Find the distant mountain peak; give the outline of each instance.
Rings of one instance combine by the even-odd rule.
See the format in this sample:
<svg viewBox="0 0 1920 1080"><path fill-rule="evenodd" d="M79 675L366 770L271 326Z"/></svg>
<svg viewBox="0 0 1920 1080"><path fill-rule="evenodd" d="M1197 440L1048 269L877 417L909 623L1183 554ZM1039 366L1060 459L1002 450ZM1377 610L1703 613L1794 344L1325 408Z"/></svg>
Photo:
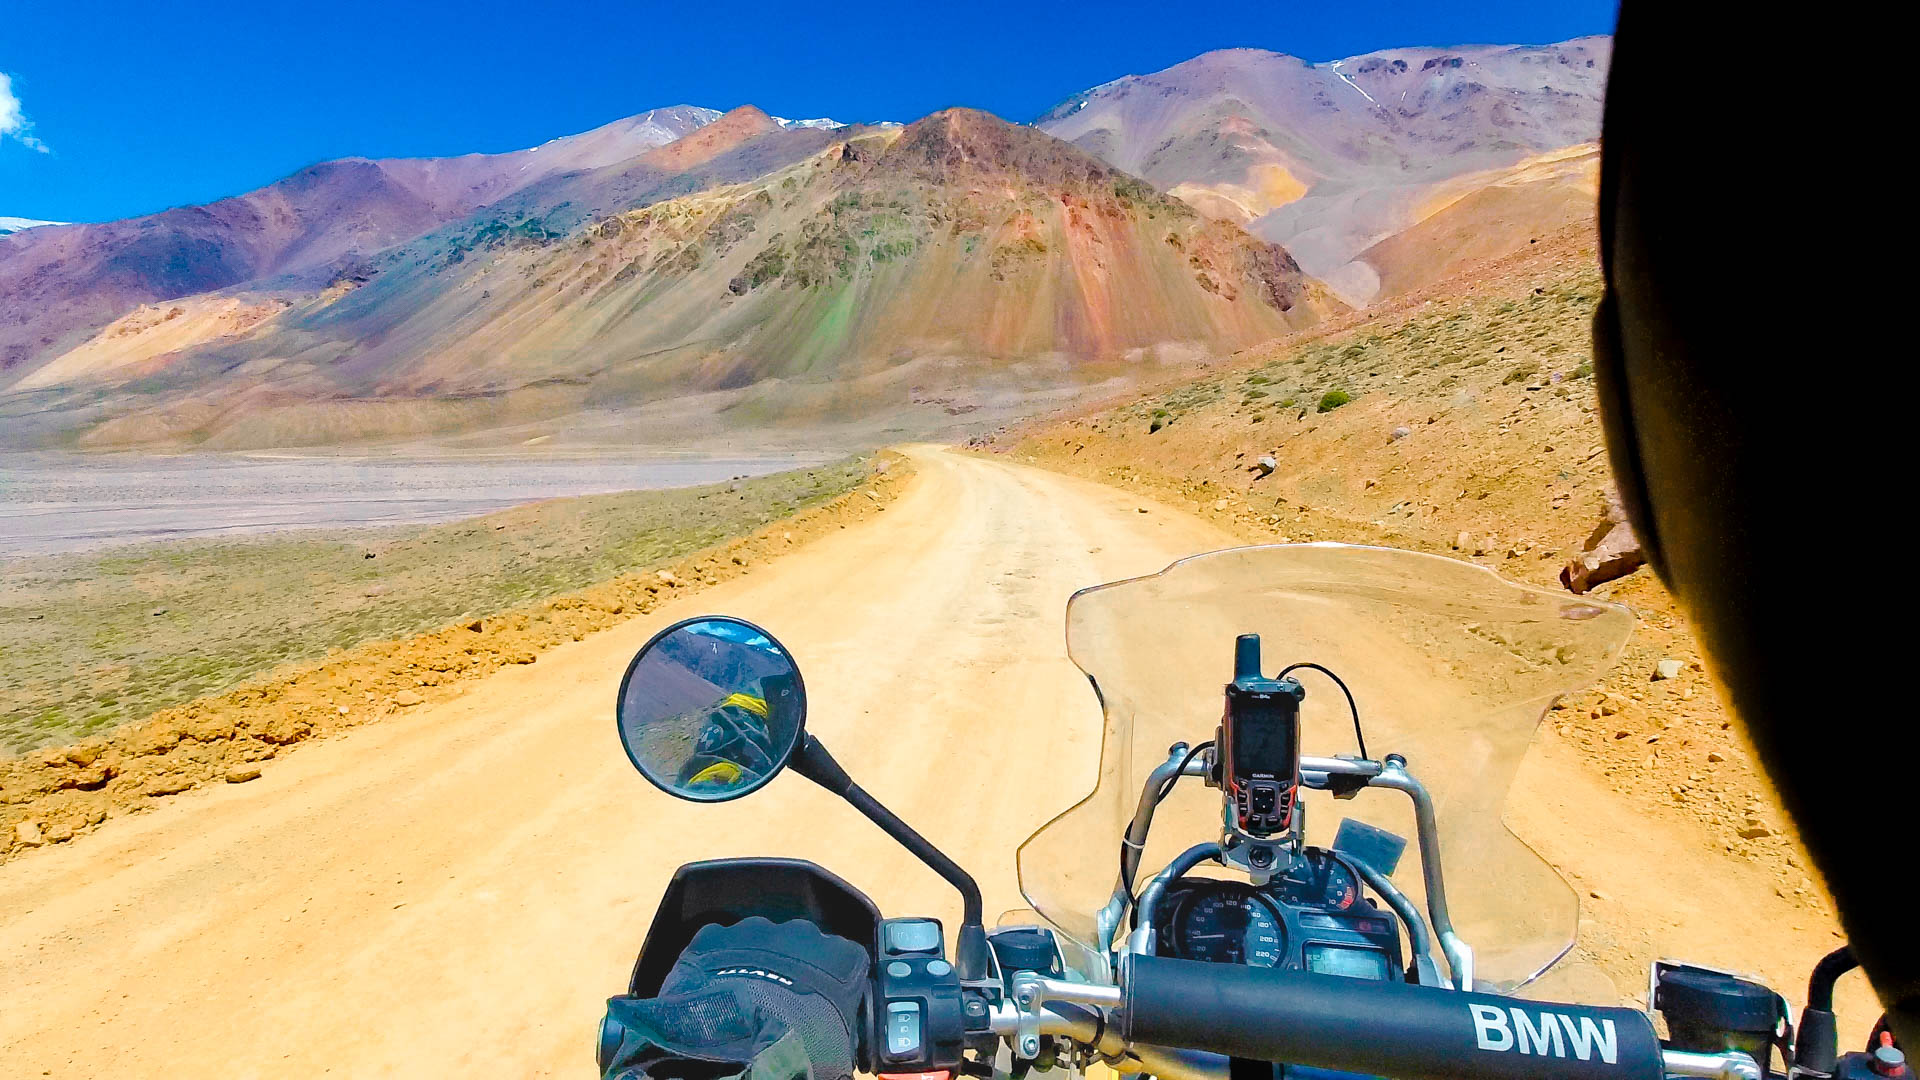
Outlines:
<svg viewBox="0 0 1920 1080"><path fill-rule="evenodd" d="M13 233L44 226L68 224L63 222L13 217L0 216L0 235Z"/></svg>
<svg viewBox="0 0 1920 1080"><path fill-rule="evenodd" d="M781 124L759 107L748 104L730 110L711 122L673 141L648 152L640 160L650 164L676 170L688 169L717 157L752 139L768 133L784 130Z"/></svg>
<svg viewBox="0 0 1920 1080"><path fill-rule="evenodd" d="M906 126L886 152L888 159L908 163L916 172L937 183L962 183L985 176L1018 173L1028 179L1054 184L1104 178L1118 174L1102 160L1033 126L1017 125L980 110L958 107L937 112Z"/></svg>
<svg viewBox="0 0 1920 1080"><path fill-rule="evenodd" d="M1462 196L1468 177L1492 178L1534 156L1597 138L1612 39L1598 35L1545 45L1475 45L1400 47L1316 63L1280 52L1248 48L1210 51L1154 73L1123 77L1070 97L1033 124L1162 189L1207 214L1236 222L1288 249L1308 272L1336 287L1353 303L1376 297L1383 274L1411 280L1401 269L1356 265L1362 254ZM1530 181L1530 189L1476 202L1485 222L1455 230L1473 243L1453 244L1448 250L1480 249L1490 231L1519 242L1562 225L1584 182L1577 170ZM1436 250L1420 257L1434 263L1450 257ZM1517 181L1487 179L1513 188Z"/></svg>

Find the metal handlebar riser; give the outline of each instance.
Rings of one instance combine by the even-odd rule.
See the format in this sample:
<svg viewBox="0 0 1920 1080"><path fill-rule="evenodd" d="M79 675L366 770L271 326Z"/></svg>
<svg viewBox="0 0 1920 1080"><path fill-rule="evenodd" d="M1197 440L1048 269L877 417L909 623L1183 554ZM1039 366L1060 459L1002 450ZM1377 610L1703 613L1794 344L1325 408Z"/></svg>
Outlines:
<svg viewBox="0 0 1920 1080"><path fill-rule="evenodd" d="M1095 1014L1053 1012L1040 1007L1029 1010L1009 1002L995 1005L989 1015L989 1027L995 1034L1012 1038L1021 1056L1031 1058L1039 1052L1038 1035L1061 1035L1100 1054L1116 1071L1129 1075L1147 1073L1160 1080L1229 1080L1229 1058L1202 1051L1146 1046L1129 1047L1113 1027ZM1106 988L1118 994L1118 987ZM1023 1031L1032 1036L1030 1042Z"/></svg>
<svg viewBox="0 0 1920 1080"><path fill-rule="evenodd" d="M1019 1056L1031 1059L1037 1056L1040 1048L1039 1037L1044 1031L1042 1023L1046 1017L1061 1015L1044 1009L1047 1002L1063 1002L1105 1009L1119 1008L1124 1002L1124 992L1116 985L1096 984L1053 979L1030 972L1020 972L1014 976L1010 990L1015 1010L1014 1043Z"/></svg>
<svg viewBox="0 0 1920 1080"><path fill-rule="evenodd" d="M1125 883L1135 877L1158 803L1159 790L1174 776L1207 776L1213 766L1212 751L1206 751L1188 758L1189 744L1176 742L1169 750L1167 759L1151 771L1143 787L1135 813L1122 839L1121 871L1108 904L1095 916L1100 948L1111 948L1113 934L1118 928L1132 900Z"/></svg>
<svg viewBox="0 0 1920 1080"><path fill-rule="evenodd" d="M1170 882L1178 878L1204 862L1222 860L1223 848L1218 842L1207 842L1192 846L1173 860L1155 876L1141 894L1136 911L1136 927L1130 939L1128 951L1145 955L1154 955L1156 942L1156 922L1158 905Z"/></svg>
<svg viewBox="0 0 1920 1080"><path fill-rule="evenodd" d="M1370 864L1339 852L1334 852L1333 857L1352 870L1370 887L1382 896L1405 924L1418 982L1422 985L1442 985L1432 960L1430 936L1425 922L1411 900L1391 880Z"/></svg>
<svg viewBox="0 0 1920 1080"><path fill-rule="evenodd" d="M1405 769L1404 761L1390 754L1379 773L1368 780L1368 785L1402 791L1410 797L1415 806L1418 840L1430 923L1448 963L1455 988L1470 992L1473 988L1473 955L1471 947L1459 937L1452 924L1446 898L1435 809L1430 795L1422 784Z"/></svg>

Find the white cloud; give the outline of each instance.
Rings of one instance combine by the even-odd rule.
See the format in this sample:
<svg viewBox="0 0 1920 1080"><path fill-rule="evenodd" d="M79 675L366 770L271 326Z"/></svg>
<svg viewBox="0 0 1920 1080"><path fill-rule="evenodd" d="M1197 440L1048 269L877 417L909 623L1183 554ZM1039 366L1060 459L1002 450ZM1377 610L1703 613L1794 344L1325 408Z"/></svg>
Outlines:
<svg viewBox="0 0 1920 1080"><path fill-rule="evenodd" d="M0 140L11 138L27 148L43 153L51 152L45 144L32 134L33 123L25 117L20 101L13 92L11 75L0 71Z"/></svg>

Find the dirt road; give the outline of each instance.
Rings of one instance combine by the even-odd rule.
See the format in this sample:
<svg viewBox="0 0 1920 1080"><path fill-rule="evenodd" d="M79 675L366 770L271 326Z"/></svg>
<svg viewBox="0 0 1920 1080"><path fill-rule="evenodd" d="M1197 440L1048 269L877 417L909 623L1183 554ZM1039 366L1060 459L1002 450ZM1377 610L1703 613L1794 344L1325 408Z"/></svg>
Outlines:
<svg viewBox="0 0 1920 1080"><path fill-rule="evenodd" d="M1174 558L1232 542L1203 521L1098 485L980 457L916 449L919 478L887 512L726 584L489 678L455 701L411 712L299 750L252 783L188 794L77 843L0 867L0 1076L519 1077L591 1075L592 1036L606 996L621 989L667 877L680 862L744 853L815 858L863 888L887 911L958 917L954 895L849 808L793 776L740 803L700 808L660 795L630 770L614 739L611 707L626 660L659 626L702 611L737 613L773 629L798 655L812 700L809 724L863 784L979 875L990 916L1017 905L1015 844L1091 786L1098 750L1098 706L1064 649L1061 613L1074 588L1162 568ZM1828 928L1801 924L1799 937L1756 959L1757 928L1796 917L1766 879L1714 865L1697 837L1632 838L1643 826L1549 737L1522 773L1516 827L1582 888L1596 888L1582 943L1686 954L1796 981L1830 941ZM981 769L980 747L999 748L991 769Z"/></svg>
<svg viewBox="0 0 1920 1080"><path fill-rule="evenodd" d="M796 777L740 803L703 809L663 797L632 772L615 742L610 708L626 661L656 628L693 613L724 610L767 625L798 654L813 702L809 724L863 784L979 875L991 914L1017 905L1014 844L1090 786L1098 750L1098 704L1065 654L1061 613L1074 588L1161 568L1174 558L1229 542L1207 525L1095 485L977 458L920 450L918 482L886 513L744 577L489 679L458 700L302 749L250 784L185 796L71 847L9 864L0 875L0 1074L26 1076L576 1076L590 1074L593 1031L606 996L621 989L667 877L681 861L735 854L779 854L818 859L869 892L885 910L958 916L952 893L854 812ZM979 746L1003 749L991 772L979 768Z"/></svg>

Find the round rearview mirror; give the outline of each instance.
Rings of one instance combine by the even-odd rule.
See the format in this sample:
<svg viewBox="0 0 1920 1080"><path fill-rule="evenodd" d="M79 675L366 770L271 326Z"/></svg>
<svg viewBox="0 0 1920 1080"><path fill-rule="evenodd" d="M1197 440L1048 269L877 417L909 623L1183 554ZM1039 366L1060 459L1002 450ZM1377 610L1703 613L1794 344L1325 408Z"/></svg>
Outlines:
<svg viewBox="0 0 1920 1080"><path fill-rule="evenodd" d="M618 733L629 759L643 776L669 794L695 801L722 801L740 797L764 785L784 766L803 738L805 694L798 669L783 646L761 629L735 617L713 616L683 621L659 633L640 650L626 672L616 706Z"/></svg>

